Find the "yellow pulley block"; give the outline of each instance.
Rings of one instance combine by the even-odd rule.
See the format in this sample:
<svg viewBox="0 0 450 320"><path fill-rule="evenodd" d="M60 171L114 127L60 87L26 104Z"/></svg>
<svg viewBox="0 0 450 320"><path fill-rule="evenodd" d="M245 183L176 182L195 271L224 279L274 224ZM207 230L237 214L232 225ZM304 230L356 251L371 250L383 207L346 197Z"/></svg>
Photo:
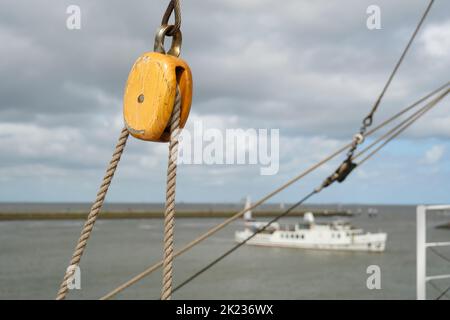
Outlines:
<svg viewBox="0 0 450 320"><path fill-rule="evenodd" d="M158 31L155 40L155 52L147 52L140 56L134 64L131 70L125 87L123 111L125 124L130 134L139 139L148 141L165 142L169 141L170 136L169 125L177 92L181 95L181 104L180 127L183 128L188 118L192 99L192 75L189 67L186 62L179 58L181 43L181 31L177 31L173 37L171 48L166 55L164 48L164 38L172 26L163 25Z"/></svg>

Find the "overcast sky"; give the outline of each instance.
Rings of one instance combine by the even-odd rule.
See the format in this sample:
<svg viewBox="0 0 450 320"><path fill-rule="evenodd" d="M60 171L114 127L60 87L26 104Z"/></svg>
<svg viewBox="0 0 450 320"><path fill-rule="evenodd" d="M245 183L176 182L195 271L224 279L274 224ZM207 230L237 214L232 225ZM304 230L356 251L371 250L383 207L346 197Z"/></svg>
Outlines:
<svg viewBox="0 0 450 320"><path fill-rule="evenodd" d="M296 0L192 0L182 1L183 23L182 57L190 64L194 78L194 98L187 130L191 130L195 120L202 120L205 126L222 130L237 128L280 129L280 169L277 175L261 176L257 165L180 165L178 172L177 199L184 202L238 201L248 194L254 199L259 198L351 139L378 94L415 27L428 1L397 0L393 1L369 0L316 1ZM93 201L123 123L122 116L123 89L131 66L141 53L152 50L154 35L168 0L100 1L2 0L0 7L0 201ZM311 202L429 203L450 202L450 101L448 97L399 139L351 175L345 183L328 188ZM450 1L436 0L422 29L392 84L376 117L376 122L384 119L449 80L450 54ZM131 137L108 196L108 201L163 202L164 196L168 145L143 142ZM272 201L295 201L322 181L339 164L335 162L324 167L276 197ZM374 4L381 8L381 30L370 30L366 27L367 7ZM81 8L81 30L67 30L67 7L73 3Z"/></svg>

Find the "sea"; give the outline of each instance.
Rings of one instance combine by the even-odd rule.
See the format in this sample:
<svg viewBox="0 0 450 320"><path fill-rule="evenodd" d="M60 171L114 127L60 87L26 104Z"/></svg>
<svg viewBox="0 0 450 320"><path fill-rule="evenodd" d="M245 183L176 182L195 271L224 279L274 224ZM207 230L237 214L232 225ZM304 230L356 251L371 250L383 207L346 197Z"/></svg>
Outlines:
<svg viewBox="0 0 450 320"><path fill-rule="evenodd" d="M354 216L341 218L370 232L384 231L388 233L386 252L381 253L349 252L243 246L174 293L173 299L416 299L416 206L371 206L378 211L377 215L369 216L367 205ZM0 299L54 299L84 222L80 220L29 220L25 221L0 221ZM68 299L97 299L162 258L163 221L159 219L98 220L80 265L80 288L69 290ZM234 232L243 228L243 223L240 219L174 260L174 285L181 283L234 245ZM221 222L225 218L180 218L175 221L175 247L179 248L212 227ZM159 300L162 273L160 269L118 295L113 299L138 299ZM427 256L427 274L432 275L450 273L450 247L436 248L437 253L429 250ZM427 241L450 241L450 229L440 229L435 226L450 222L450 215L444 212L428 214ZM429 282L427 286L427 298L434 299L450 286L449 279ZM286 217L280 223L296 223L302 217ZM379 270L379 285L373 287L373 270ZM316 218L320 221L332 221L338 217ZM441 298L450 298L450 292Z"/></svg>

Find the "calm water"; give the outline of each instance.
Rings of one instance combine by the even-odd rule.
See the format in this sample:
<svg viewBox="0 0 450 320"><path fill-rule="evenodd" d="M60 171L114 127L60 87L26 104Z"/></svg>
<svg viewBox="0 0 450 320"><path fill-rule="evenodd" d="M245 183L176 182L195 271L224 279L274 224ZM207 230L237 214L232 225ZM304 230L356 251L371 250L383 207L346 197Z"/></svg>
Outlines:
<svg viewBox="0 0 450 320"><path fill-rule="evenodd" d="M415 214L414 209L397 207L388 208L384 207L376 218L369 218L365 213L351 219L352 223L369 231L388 231L387 251L380 254L315 251L244 246L175 294L173 298L206 299L380 299L415 299ZM0 222L0 299L50 299L54 297L80 231L82 221L19 221L13 222ZM70 291L69 299L96 299L162 257L162 220L147 220L100 220L96 226L81 264L82 289ZM241 222L236 222L175 261L175 284L182 281L233 245L233 232L241 227ZM176 223L176 243L179 247L216 224L223 219L178 219ZM159 270L138 284L128 289L117 297L121 299L158 299L160 290L161 271ZM368 290L366 286L366 267L373 264L381 266L381 290ZM450 220L450 216L434 216L430 219L429 240L450 240L450 230L439 230L432 227L437 223ZM429 252L428 274L449 273L450 264ZM428 293L430 298L437 296L439 292L429 284ZM450 282L440 281L434 284L442 289L448 287ZM442 248L441 252L450 257L450 250ZM287 218L285 222L294 222L297 218Z"/></svg>

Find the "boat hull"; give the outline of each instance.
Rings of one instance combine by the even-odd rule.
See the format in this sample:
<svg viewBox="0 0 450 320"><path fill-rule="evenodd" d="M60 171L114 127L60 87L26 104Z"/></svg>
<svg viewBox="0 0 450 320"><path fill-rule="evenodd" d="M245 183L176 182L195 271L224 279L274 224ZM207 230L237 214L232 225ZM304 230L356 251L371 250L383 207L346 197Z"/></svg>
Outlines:
<svg viewBox="0 0 450 320"><path fill-rule="evenodd" d="M353 236L347 239L343 238L339 241L327 241L327 239L317 240L313 242L306 240L302 240L295 237L291 238L287 237L283 238L279 236L276 232L275 234L257 234L245 243L249 245L271 247L294 248L304 249L323 250L352 251L377 252L383 252L385 249L385 245L387 238L387 233L370 233ZM235 242L243 242L253 234L253 232L248 230L238 231L235 234Z"/></svg>

